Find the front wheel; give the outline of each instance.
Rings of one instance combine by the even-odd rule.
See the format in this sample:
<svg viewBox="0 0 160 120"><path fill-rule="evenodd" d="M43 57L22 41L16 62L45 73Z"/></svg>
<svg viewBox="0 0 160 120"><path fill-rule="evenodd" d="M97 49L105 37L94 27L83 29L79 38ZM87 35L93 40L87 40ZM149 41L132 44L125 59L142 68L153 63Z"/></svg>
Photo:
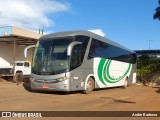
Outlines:
<svg viewBox="0 0 160 120"><path fill-rule="evenodd" d="M14 79L15 82L18 83L22 83L23 79L23 73L21 71L20 73L16 73Z"/></svg>
<svg viewBox="0 0 160 120"><path fill-rule="evenodd" d="M87 81L87 84L85 90L84 89L83 93L88 94L92 92L94 88L94 80L92 78L88 78L90 79Z"/></svg>

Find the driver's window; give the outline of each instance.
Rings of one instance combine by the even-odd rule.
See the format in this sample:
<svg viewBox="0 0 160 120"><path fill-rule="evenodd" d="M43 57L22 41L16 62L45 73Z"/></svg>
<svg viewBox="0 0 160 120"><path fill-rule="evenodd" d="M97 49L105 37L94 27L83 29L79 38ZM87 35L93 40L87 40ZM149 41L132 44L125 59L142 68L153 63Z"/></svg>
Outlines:
<svg viewBox="0 0 160 120"><path fill-rule="evenodd" d="M25 62L24 65L25 67L29 67L29 63L27 62Z"/></svg>
<svg viewBox="0 0 160 120"><path fill-rule="evenodd" d="M70 67L71 70L76 68L80 66L81 66L81 65L83 61L83 57L81 45L75 45L72 50L71 58Z"/></svg>

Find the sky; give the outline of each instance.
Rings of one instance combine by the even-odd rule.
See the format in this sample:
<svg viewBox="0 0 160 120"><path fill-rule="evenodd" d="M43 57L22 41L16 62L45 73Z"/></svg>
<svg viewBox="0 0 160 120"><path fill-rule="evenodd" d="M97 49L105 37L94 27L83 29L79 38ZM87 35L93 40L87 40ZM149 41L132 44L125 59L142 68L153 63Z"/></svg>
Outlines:
<svg viewBox="0 0 160 120"><path fill-rule="evenodd" d="M149 50L149 42L150 44L150 49L160 49L160 20L153 20L153 16L155 11L155 9L158 5L158 0L0 0L0 27L7 26L14 26L31 30L36 32L40 29L44 28L44 32L47 34L48 33L64 31L73 30L90 30L109 39L121 44L126 47L133 50Z"/></svg>

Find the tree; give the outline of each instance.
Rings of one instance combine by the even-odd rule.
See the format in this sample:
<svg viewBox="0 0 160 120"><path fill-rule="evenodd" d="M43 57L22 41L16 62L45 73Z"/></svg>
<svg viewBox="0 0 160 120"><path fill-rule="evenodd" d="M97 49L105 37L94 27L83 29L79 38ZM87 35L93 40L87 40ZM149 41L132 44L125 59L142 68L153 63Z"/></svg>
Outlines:
<svg viewBox="0 0 160 120"><path fill-rule="evenodd" d="M148 84L149 86L149 83L153 83L157 82L155 79L154 81L153 77L158 75L158 79L159 79L160 69L160 58L155 58L148 56L144 55L146 56L142 56L138 58L140 59L137 61L137 72L139 80L139 81L144 83L144 85ZM160 80L158 80L159 83L160 81Z"/></svg>
<svg viewBox="0 0 160 120"><path fill-rule="evenodd" d="M159 5L155 10L155 13L153 17L155 19L159 19L160 21L160 0L158 1Z"/></svg>

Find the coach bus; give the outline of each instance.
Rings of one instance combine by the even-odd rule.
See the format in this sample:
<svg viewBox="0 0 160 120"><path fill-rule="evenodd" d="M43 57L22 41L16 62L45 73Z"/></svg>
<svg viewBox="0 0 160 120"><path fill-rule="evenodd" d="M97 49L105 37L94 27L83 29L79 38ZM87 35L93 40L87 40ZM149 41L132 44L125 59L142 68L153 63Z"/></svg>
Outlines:
<svg viewBox="0 0 160 120"><path fill-rule="evenodd" d="M62 32L54 33L42 36L36 46L33 58L32 65L31 76L30 81L32 90L37 90L60 91L64 91L68 92L73 91L82 91L85 93L91 93L94 89L111 87L122 86L125 88L129 85L136 82L136 53L117 43L91 32L87 31L68 31Z"/></svg>

